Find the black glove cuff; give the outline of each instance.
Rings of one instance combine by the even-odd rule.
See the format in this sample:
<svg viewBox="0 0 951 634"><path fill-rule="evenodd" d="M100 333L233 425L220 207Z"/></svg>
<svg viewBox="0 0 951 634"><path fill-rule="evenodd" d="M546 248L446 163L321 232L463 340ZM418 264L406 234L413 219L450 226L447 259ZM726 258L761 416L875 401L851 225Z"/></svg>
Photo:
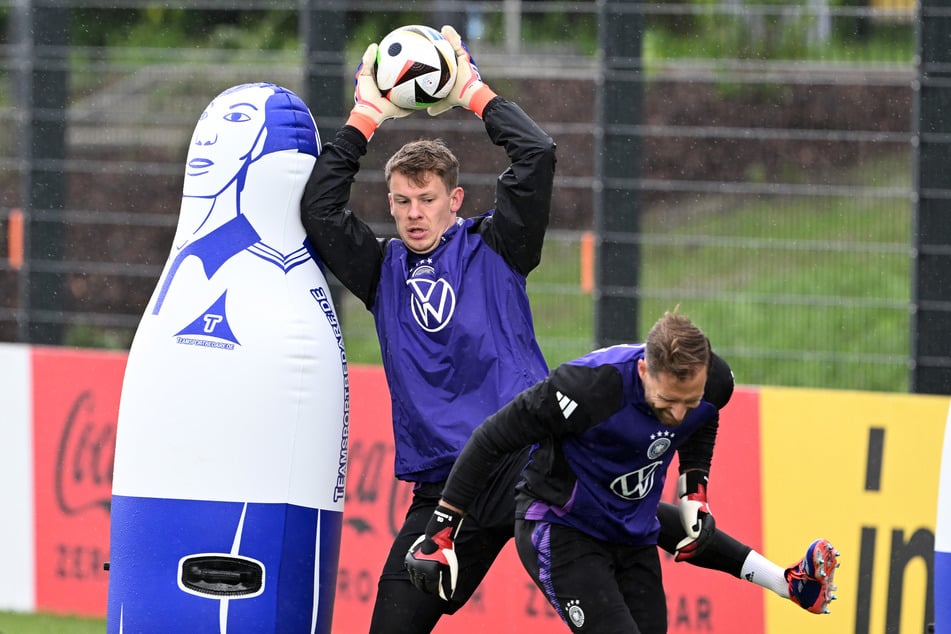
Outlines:
<svg viewBox="0 0 951 634"><path fill-rule="evenodd" d="M681 497L701 492L705 497L708 489L708 473L701 470L688 470L683 474L685 478L685 485L684 490L680 492Z"/></svg>
<svg viewBox="0 0 951 634"><path fill-rule="evenodd" d="M451 527L450 539L454 539L462 520L463 515L447 508L439 504L434 511L426 526L425 533L426 537L430 538L442 531L447 527Z"/></svg>

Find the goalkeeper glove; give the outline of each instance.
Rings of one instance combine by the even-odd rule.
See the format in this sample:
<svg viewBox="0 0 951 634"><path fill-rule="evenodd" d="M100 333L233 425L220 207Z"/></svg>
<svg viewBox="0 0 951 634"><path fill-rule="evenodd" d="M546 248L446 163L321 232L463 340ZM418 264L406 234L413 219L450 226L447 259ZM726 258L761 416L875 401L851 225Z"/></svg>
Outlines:
<svg viewBox="0 0 951 634"><path fill-rule="evenodd" d="M679 562L691 559L702 551L715 533L715 522L707 502L707 473L697 470L690 470L680 475L678 481L678 493L680 500L679 508L682 525L685 530L687 536L677 544L675 556L675 560Z"/></svg>
<svg viewBox="0 0 951 634"><path fill-rule="evenodd" d="M405 557L404 562L412 582L417 588L425 592L436 595L447 601L451 598L455 588L458 575L458 563L454 549L454 539L462 523L463 515L440 505L434 512L427 525L424 535L420 536L411 547Z"/></svg>
<svg viewBox="0 0 951 634"><path fill-rule="evenodd" d="M410 115L412 111L398 107L382 95L378 87L373 73L374 63L377 55L378 45L374 43L368 46L358 67L355 79L354 105L346 123L358 129L368 141L376 130L386 119L401 118Z"/></svg>
<svg viewBox="0 0 951 634"><path fill-rule="evenodd" d="M449 95L426 110L432 116L436 116L454 107L460 106L473 112L481 118L486 104L497 95L482 81L479 71L468 50L462 42L459 35L452 26L447 25L442 27L441 32L452 47L457 59L457 72L455 82Z"/></svg>

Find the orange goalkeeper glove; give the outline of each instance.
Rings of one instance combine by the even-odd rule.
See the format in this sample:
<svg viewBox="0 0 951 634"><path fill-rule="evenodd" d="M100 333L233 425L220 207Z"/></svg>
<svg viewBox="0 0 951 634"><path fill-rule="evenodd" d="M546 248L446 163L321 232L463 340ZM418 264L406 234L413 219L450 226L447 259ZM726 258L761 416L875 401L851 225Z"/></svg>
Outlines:
<svg viewBox="0 0 951 634"><path fill-rule="evenodd" d="M369 45L363 56L362 61L357 70L355 81L354 106L346 123L358 129L368 141L384 120L406 117L414 111L401 108L382 96L377 84L373 73L374 63L377 57L378 45L374 43Z"/></svg>
<svg viewBox="0 0 951 634"><path fill-rule="evenodd" d="M451 25L442 26L441 33L451 45L457 58L457 73L454 85L449 95L426 110L432 116L436 116L455 107L462 107L471 111L481 118L484 108L489 101L496 96L495 92L482 81L478 68L475 64L468 50L462 42L459 35Z"/></svg>

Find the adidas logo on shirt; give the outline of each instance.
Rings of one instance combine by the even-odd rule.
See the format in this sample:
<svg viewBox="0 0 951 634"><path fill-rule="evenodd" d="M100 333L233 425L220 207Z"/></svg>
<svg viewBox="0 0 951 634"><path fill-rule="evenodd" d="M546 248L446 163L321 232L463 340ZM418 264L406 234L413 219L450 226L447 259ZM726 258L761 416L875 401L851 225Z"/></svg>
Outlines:
<svg viewBox="0 0 951 634"><path fill-rule="evenodd" d="M569 418L577 406L576 402L559 391L556 391L556 398L557 398L563 415L566 420Z"/></svg>

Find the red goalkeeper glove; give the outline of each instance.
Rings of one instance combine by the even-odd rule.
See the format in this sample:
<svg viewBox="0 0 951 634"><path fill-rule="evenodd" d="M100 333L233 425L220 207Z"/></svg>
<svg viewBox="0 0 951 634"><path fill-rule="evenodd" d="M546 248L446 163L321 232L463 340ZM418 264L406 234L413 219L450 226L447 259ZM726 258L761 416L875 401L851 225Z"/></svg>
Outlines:
<svg viewBox="0 0 951 634"><path fill-rule="evenodd" d="M679 476L678 483L678 493L680 500L679 508L682 525L685 530L687 536L676 545L675 560L679 562L691 559L703 550L716 531L715 522L710 510L707 500L707 473L697 470L690 470Z"/></svg>
<svg viewBox="0 0 951 634"><path fill-rule="evenodd" d="M452 597L458 576L458 563L454 549L454 539L462 523L463 515L440 505L434 512L427 525L424 535L420 536L409 550L404 560L412 583L422 591L436 595L447 601Z"/></svg>

